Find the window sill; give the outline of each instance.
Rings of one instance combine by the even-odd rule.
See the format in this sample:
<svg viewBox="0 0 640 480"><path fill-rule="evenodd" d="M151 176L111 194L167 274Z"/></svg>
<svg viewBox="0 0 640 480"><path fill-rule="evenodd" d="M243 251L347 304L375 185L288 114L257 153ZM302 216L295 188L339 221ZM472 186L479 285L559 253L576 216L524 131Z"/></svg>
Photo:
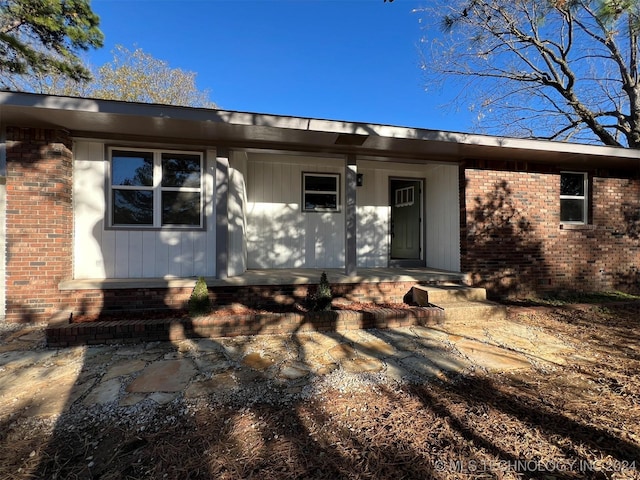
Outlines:
<svg viewBox="0 0 640 480"><path fill-rule="evenodd" d="M565 224L561 223L559 227L562 230L596 230L598 226L591 224Z"/></svg>

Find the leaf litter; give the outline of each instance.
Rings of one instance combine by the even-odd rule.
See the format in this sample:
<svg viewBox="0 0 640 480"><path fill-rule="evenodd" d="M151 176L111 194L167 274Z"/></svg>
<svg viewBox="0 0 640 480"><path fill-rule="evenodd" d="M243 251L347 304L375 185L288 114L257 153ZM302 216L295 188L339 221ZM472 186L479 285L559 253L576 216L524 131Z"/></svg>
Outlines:
<svg viewBox="0 0 640 480"><path fill-rule="evenodd" d="M541 329L577 347L578 354L569 357L565 365L499 374L478 372L450 380L435 380L421 384L366 381L336 374L303 395L281 395L267 402L256 389L255 398L239 395L223 399L177 399L161 406L148 401L129 408L98 407L71 411L55 419L37 418L1 419L0 479L225 479L258 478L262 480L297 478L324 479L523 479L640 479L640 305L630 304L601 307L511 308L510 318L533 329Z"/></svg>

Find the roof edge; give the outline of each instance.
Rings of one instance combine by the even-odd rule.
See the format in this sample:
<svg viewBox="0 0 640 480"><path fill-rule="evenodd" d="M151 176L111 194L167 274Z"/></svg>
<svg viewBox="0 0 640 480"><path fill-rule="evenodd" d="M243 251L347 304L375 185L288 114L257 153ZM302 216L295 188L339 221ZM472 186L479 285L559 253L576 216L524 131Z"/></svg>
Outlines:
<svg viewBox="0 0 640 480"><path fill-rule="evenodd" d="M23 92L0 91L0 113L4 107L19 107L49 110L90 113L120 116L132 116L201 122L221 123L236 126L255 126L278 129L288 129L322 133L328 133L435 142L482 147L487 147L596 156L604 156L640 160L640 151L627 148L508 137L503 137L398 126L291 116L206 108L127 102L121 101L39 94Z"/></svg>

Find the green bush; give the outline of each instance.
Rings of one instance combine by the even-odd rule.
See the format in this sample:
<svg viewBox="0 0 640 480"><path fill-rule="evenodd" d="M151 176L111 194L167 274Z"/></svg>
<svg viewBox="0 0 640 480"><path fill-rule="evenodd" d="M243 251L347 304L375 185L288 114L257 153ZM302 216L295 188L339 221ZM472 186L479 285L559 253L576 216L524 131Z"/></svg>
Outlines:
<svg viewBox="0 0 640 480"><path fill-rule="evenodd" d="M189 313L192 316L196 316L205 315L211 312L211 302L209 296L208 287L204 278L203 277L199 277L193 290L188 303Z"/></svg>
<svg viewBox="0 0 640 480"><path fill-rule="evenodd" d="M332 294L330 286L325 272L323 272L320 279L320 282L316 291L312 298L313 300L313 311L326 311L331 309L332 298Z"/></svg>

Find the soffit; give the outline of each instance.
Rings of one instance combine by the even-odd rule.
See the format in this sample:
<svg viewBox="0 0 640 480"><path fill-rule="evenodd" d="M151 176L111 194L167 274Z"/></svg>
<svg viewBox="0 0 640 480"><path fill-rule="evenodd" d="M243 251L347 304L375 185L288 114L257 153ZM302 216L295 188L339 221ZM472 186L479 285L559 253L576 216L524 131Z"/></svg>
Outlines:
<svg viewBox="0 0 640 480"><path fill-rule="evenodd" d="M234 148L280 149L323 153L354 154L361 158L381 161L434 162L458 162L465 159L494 159L515 162L530 162L560 165L567 168L587 168L606 165L614 167L637 168L640 164L640 152L628 149L497 137L402 127L207 109L144 104L7 92L0 92L0 122L5 125L28 126L65 129L75 136L126 141L161 141L176 144L211 146L226 146Z"/></svg>

